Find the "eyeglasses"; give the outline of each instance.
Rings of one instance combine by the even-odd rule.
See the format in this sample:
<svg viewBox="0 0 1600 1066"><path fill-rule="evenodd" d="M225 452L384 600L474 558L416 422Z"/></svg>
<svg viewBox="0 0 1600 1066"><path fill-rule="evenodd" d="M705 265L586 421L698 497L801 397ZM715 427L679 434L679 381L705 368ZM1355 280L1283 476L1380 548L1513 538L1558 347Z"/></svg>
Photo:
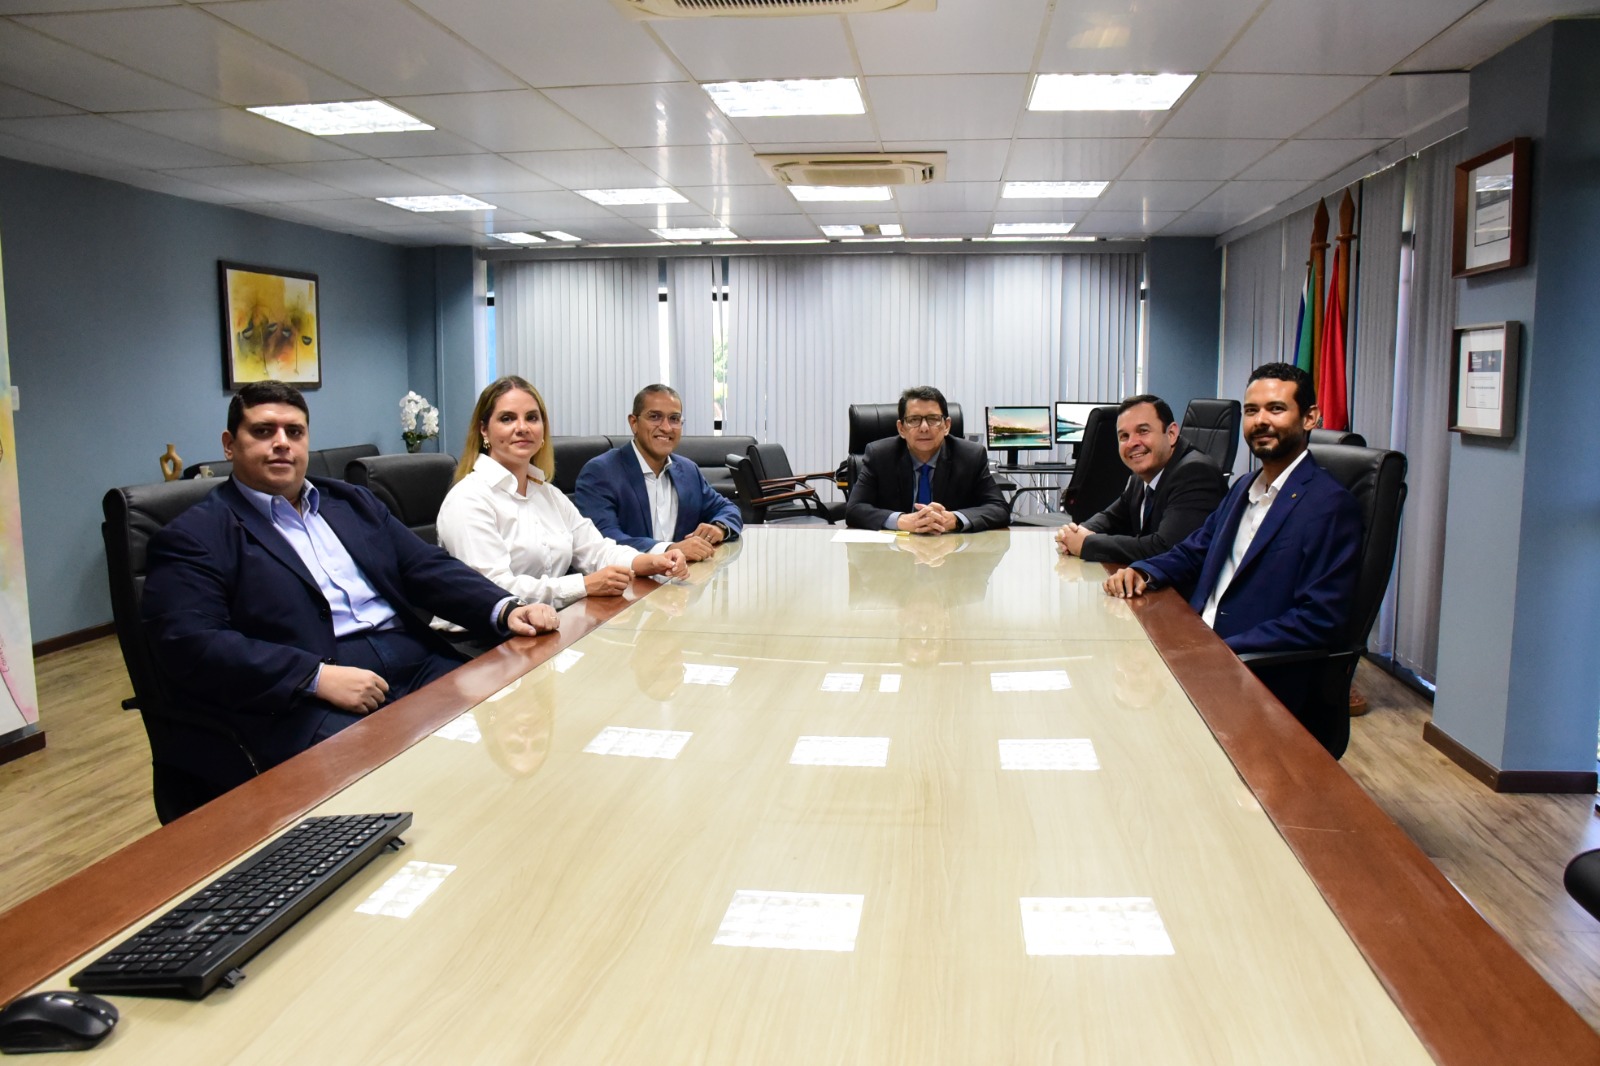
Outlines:
<svg viewBox="0 0 1600 1066"><path fill-rule="evenodd" d="M902 425L912 429L926 426L932 428L948 420L944 415L924 415L922 416L912 416L900 420Z"/></svg>
<svg viewBox="0 0 1600 1066"><path fill-rule="evenodd" d="M644 421L652 425L659 425L664 421L671 426L681 426L683 418L681 413L664 414L659 411L650 411L640 416Z"/></svg>

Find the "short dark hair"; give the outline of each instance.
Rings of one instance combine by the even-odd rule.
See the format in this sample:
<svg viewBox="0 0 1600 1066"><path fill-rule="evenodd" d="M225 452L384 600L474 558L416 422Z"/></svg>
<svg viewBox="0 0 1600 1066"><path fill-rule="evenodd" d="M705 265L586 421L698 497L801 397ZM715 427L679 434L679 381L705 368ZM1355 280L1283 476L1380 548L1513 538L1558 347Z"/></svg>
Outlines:
<svg viewBox="0 0 1600 1066"><path fill-rule="evenodd" d="M916 386L904 390L899 399L898 406L898 418L902 422L905 418L908 402L913 400L917 401L936 402L940 408L941 416L945 418L949 418L948 405L945 397L939 389L931 386Z"/></svg>
<svg viewBox="0 0 1600 1066"><path fill-rule="evenodd" d="M279 381L266 380L248 383L236 392L229 404L227 427L229 434L235 434L243 420L245 408L276 403L294 406L304 413L309 427L309 409L301 392L293 386Z"/></svg>
<svg viewBox="0 0 1600 1066"><path fill-rule="evenodd" d="M1250 375L1247 381L1247 385L1261 379L1272 379L1293 382L1295 386L1295 400L1302 416L1309 410L1316 406L1317 401L1314 382L1310 374L1294 365L1282 362L1270 362L1257 367Z"/></svg>
<svg viewBox="0 0 1600 1066"><path fill-rule="evenodd" d="M1175 420L1170 405L1164 400L1153 394L1138 394L1122 399L1117 408L1117 415L1124 413L1139 405L1148 404L1153 406L1161 423L1161 428L1164 432Z"/></svg>
<svg viewBox="0 0 1600 1066"><path fill-rule="evenodd" d="M681 396L674 388L662 383L654 383L646 386L637 393L633 401L632 414L635 418L642 414L648 396L658 394L668 394L682 406Z"/></svg>

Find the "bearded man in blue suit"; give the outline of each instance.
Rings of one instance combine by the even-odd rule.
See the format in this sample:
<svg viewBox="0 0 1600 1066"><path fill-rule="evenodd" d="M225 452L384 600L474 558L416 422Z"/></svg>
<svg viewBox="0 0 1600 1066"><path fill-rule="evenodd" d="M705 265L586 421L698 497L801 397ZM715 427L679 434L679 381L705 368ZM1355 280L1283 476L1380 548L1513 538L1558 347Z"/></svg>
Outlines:
<svg viewBox="0 0 1600 1066"><path fill-rule="evenodd" d="M694 462L672 457L682 435L682 398L667 384L651 384L636 394L628 421L634 440L588 461L578 475L573 494L574 505L607 537L646 553L680 549L690 562L707 559L722 542L738 538L743 523L737 505L713 489Z"/></svg>
<svg viewBox="0 0 1600 1066"><path fill-rule="evenodd" d="M1107 593L1125 598L1170 585L1178 591L1236 654L1329 648L1345 638L1357 578L1362 532L1359 504L1339 482L1315 463L1306 446L1319 417L1311 375L1283 362L1259 366L1250 376L1243 405L1243 435L1262 470L1239 480L1203 525L1176 547L1116 572L1104 582ZM1321 664L1268 666L1257 671L1264 684L1336 758L1348 742L1348 713L1341 706L1336 719L1324 707L1320 716L1311 695Z"/></svg>

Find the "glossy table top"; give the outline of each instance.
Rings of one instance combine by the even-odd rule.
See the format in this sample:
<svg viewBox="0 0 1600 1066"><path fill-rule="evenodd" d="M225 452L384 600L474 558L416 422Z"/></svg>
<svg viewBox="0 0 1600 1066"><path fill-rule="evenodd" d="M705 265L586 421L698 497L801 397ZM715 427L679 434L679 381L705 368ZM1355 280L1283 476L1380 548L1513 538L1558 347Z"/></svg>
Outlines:
<svg viewBox="0 0 1600 1066"><path fill-rule="evenodd" d="M1420 1063L1434 1060L1291 846L1154 647L1136 608L1102 594L1103 568L1056 556L1049 535L1032 531L840 544L831 530L767 527L695 567L689 583L658 588L459 716L439 715L436 730L325 801L314 813L414 810L407 848L380 858L246 967L249 979L200 1003L119 998L125 1022L96 1058L108 1062L791 1062Z"/></svg>

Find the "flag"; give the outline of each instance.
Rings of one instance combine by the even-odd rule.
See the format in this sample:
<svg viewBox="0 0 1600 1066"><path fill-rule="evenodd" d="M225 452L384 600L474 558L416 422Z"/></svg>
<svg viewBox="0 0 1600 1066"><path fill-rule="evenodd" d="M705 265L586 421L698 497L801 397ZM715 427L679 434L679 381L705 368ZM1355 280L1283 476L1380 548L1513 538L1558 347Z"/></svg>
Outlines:
<svg viewBox="0 0 1600 1066"><path fill-rule="evenodd" d="M1321 349L1316 364L1316 390L1322 414L1322 428L1347 431L1349 424L1346 378L1344 293L1347 281L1349 246L1348 240L1340 240L1336 249L1328 290Z"/></svg>
<svg viewBox="0 0 1600 1066"><path fill-rule="evenodd" d="M1306 279L1302 290L1296 332L1296 343L1292 362L1300 369L1310 373L1313 367L1312 334L1312 316L1310 309L1320 293L1313 276L1314 270L1312 263L1308 263Z"/></svg>

